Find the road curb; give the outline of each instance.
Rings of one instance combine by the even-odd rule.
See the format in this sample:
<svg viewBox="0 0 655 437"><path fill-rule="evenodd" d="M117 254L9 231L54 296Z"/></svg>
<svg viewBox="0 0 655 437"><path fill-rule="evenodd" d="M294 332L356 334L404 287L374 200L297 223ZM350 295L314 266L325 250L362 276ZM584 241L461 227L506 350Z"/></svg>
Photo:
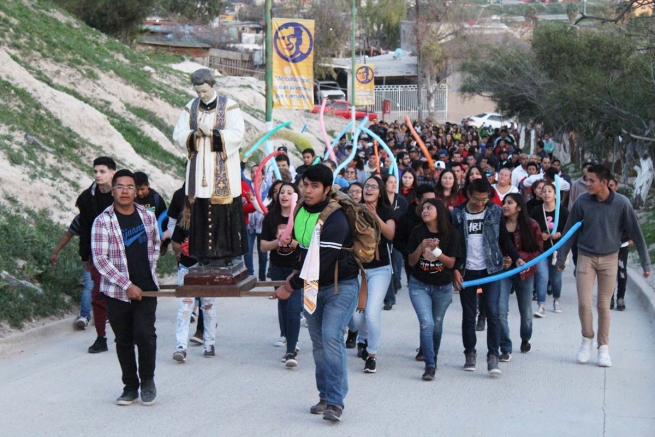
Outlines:
<svg viewBox="0 0 655 437"><path fill-rule="evenodd" d="M633 290L636 294L641 302L644 306L651 317L655 318L655 293L648 283L644 279L642 275L636 270L628 267L627 271L628 277L628 284L629 290Z"/></svg>
<svg viewBox="0 0 655 437"><path fill-rule="evenodd" d="M54 321L44 321L42 325L33 328L23 332L12 334L5 338L0 339L0 356L14 351L22 347L25 343L44 338L54 336L63 332L75 330L73 324L77 316L70 316L60 320Z"/></svg>

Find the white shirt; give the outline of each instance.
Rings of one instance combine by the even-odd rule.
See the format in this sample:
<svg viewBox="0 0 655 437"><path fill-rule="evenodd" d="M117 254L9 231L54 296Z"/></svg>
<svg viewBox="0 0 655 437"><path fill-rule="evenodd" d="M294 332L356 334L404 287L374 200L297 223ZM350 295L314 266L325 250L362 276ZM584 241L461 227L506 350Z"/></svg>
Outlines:
<svg viewBox="0 0 655 437"><path fill-rule="evenodd" d="M526 178L528 175L527 170L524 170L519 164L519 166L515 168L512 172L512 178L511 176L512 184L513 185L518 188L520 184L522 179Z"/></svg>
<svg viewBox="0 0 655 437"><path fill-rule="evenodd" d="M487 266L484 250L483 235L484 220L486 209L481 212L476 214L465 212L466 217L467 235L467 245L466 270L486 270Z"/></svg>

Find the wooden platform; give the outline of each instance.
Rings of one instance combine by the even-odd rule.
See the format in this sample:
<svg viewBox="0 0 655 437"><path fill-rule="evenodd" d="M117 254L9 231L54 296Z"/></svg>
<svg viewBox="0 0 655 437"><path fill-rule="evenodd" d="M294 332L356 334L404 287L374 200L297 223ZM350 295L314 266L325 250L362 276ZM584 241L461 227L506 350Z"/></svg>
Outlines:
<svg viewBox="0 0 655 437"><path fill-rule="evenodd" d="M274 288L284 285L285 281L269 281L259 282L255 276L248 276L235 284L215 285L160 285L160 292L147 291L141 294L145 297L174 297L178 298L189 297L214 297L218 298L235 297L269 297L272 295Z"/></svg>

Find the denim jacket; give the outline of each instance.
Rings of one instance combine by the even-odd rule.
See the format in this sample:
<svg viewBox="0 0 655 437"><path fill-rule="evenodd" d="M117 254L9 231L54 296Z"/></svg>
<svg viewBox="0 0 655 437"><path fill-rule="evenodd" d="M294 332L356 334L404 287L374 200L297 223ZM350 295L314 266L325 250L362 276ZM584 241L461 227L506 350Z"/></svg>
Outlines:
<svg viewBox="0 0 655 437"><path fill-rule="evenodd" d="M492 202L488 202L485 208L486 212L484 217L483 240L487 270L490 275L503 270L504 254L509 255L514 263L520 258L512 240L511 236L507 231L505 224L505 220L501 208ZM455 266L463 276L465 272L467 252L468 232L468 228L466 225L466 210L468 201L455 207L451 212L451 219L454 226L459 232L464 255L462 256L460 265Z"/></svg>

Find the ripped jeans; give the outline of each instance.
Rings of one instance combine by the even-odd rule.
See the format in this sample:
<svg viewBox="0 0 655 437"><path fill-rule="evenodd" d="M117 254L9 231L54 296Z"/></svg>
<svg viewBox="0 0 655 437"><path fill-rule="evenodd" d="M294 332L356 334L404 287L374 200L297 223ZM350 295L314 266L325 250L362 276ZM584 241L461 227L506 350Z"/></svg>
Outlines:
<svg viewBox="0 0 655 437"><path fill-rule="evenodd" d="M187 348L189 333L190 317L195 305L195 297L178 298L178 307L176 335L176 348ZM214 305L215 298L200 298L200 308L202 309L204 321L204 327L203 338L205 347L215 345L216 319L216 311ZM182 285L184 281L184 277L188 272L188 268L182 265L178 265L178 285Z"/></svg>
<svg viewBox="0 0 655 437"><path fill-rule="evenodd" d="M450 283L446 285L440 286L426 284L411 276L409 282L409 291L410 299L419 320L420 332L420 344L426 366L431 366L436 367L436 358L439 351L443 329L443 320L448 307L452 303L453 287Z"/></svg>

